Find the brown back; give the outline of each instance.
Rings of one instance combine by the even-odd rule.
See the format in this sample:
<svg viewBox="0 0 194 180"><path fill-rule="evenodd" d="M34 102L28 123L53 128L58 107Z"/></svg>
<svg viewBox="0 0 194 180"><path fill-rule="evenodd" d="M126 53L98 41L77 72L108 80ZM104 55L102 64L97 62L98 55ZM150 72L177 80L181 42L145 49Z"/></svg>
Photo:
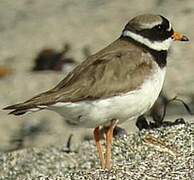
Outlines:
<svg viewBox="0 0 194 180"><path fill-rule="evenodd" d="M50 90L46 92L42 93L27 101L23 103L7 107L7 109L26 109L36 107L39 105L49 105L54 104L58 102L74 102L79 101L96 99L105 98L128 92L139 88L143 82L145 78L149 76L153 69L154 62L151 54L142 47L137 48L137 45L128 41L125 39L119 38L110 45L105 48L97 53L91 56L86 60L79 65L62 80L57 86Z"/></svg>
<svg viewBox="0 0 194 180"><path fill-rule="evenodd" d="M153 65L152 56L142 48L138 48L133 44L125 40L118 39L109 46L90 57L85 61L78 66L70 73L54 88L50 90L35 97L28 101L29 102L37 104L52 104L58 102L75 102L77 101L104 98L131 91L138 88L142 84L145 77L150 75Z"/></svg>

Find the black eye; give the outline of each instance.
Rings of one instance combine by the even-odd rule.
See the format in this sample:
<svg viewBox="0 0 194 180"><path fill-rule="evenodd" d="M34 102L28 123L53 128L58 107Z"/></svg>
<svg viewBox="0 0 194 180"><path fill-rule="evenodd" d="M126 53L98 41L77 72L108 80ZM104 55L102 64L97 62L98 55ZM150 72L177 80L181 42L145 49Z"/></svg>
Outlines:
<svg viewBox="0 0 194 180"><path fill-rule="evenodd" d="M158 25L153 28L156 29L158 31L164 31L165 29L166 28L162 25Z"/></svg>

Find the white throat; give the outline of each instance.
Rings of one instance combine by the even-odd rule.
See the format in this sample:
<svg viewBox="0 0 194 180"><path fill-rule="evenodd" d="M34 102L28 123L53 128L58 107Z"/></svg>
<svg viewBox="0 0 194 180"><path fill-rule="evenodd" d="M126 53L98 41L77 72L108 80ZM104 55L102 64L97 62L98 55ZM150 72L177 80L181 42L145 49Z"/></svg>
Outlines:
<svg viewBox="0 0 194 180"><path fill-rule="evenodd" d="M164 50L168 50L171 45L172 41L173 41L172 38L169 38L163 41L150 41L149 39L142 37L142 36L127 30L123 32L123 36L126 37L130 37L136 41L141 43L152 49L159 51Z"/></svg>

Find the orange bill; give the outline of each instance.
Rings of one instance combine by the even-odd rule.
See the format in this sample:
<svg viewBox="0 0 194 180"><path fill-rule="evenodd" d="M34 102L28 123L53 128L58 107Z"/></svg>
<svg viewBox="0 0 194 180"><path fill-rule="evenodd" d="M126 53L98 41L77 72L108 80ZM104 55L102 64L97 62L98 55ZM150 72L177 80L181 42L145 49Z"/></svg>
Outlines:
<svg viewBox="0 0 194 180"><path fill-rule="evenodd" d="M189 39L185 36L178 32L174 32L172 36L172 39L175 41L189 41Z"/></svg>

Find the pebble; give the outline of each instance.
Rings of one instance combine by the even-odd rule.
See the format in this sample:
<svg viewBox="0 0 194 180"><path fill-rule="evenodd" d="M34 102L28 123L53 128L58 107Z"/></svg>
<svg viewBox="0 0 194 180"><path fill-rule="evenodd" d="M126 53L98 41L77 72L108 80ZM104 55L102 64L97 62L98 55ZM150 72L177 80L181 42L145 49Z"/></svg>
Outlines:
<svg viewBox="0 0 194 180"><path fill-rule="evenodd" d="M165 180L178 179L176 180L194 179L194 136L193 138L194 130L194 124L183 124L175 126L158 128L159 129L146 130L133 134L124 135L119 138L114 138L112 149L112 159L113 167L110 171L101 169L97 156L94 140L86 141L82 144L77 152L69 152L67 153L63 151L63 146L59 147L30 148L6 153L0 153L0 180L8 179L24 179L29 180L33 179L46 180L93 180L123 180L127 179L146 180L156 180L160 179ZM102 141L103 146L106 144Z"/></svg>

